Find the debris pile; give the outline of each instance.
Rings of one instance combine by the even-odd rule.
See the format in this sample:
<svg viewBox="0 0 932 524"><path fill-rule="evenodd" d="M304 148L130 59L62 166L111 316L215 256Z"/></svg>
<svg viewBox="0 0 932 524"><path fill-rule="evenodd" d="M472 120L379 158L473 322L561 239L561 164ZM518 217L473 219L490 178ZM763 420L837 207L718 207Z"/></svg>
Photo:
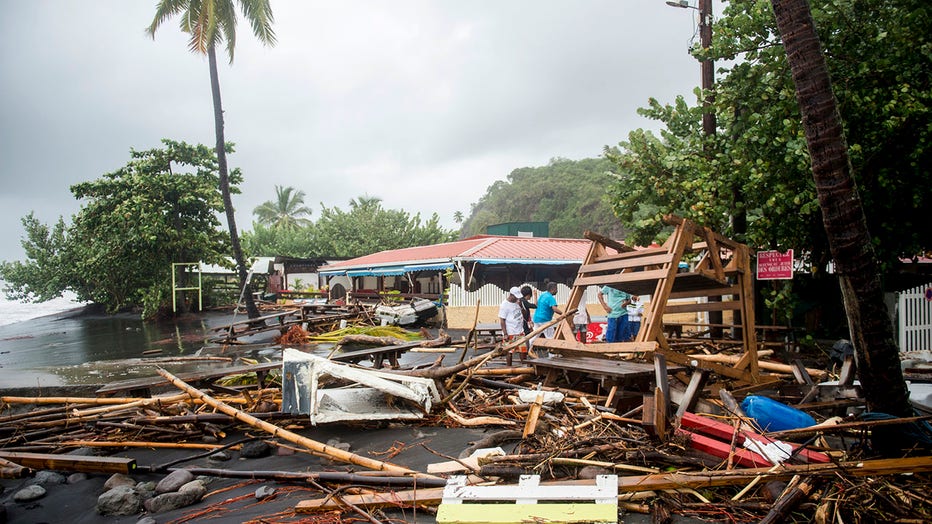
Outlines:
<svg viewBox="0 0 932 524"><path fill-rule="evenodd" d="M656 354L649 381L631 380L627 389L616 385L644 372L617 366L580 373L561 362L561 373L551 374L556 361L572 361L568 356L530 359L525 367L505 367L501 357L521 340L481 353L464 345L447 347L460 364L378 371L309 356L307 361L324 368L310 383L340 387L348 380L380 391L382 409L400 411L413 405L395 385L424 376L435 390L420 405L419 427L480 428L485 432L456 457L430 449L438 459L420 471L390 462L393 455L413 445L399 442L396 450L381 457L351 453L337 442L323 443L314 439L313 417L282 411L282 389L251 386L197 388L162 370L159 375L177 391L152 398L2 398L5 409L0 419L0 474L5 478L30 477L38 470L128 475L180 471L198 475L263 479L271 483L261 500L273 500L287 493L298 499L290 511L275 511L274 521L300 520L306 512L333 519L336 512L378 521L406 506L425 512L443 502L446 479L463 474L467 485L514 484L536 474L541 485L575 484L604 475L617 476L618 513L647 513L658 519L674 514L715 521L746 522L854 522L861 521L926 522L932 519L932 502L927 495L932 467L925 416L901 419L831 415L860 412L857 388L842 381L817 384L800 364L788 365L784 374L769 374L766 392L741 392L743 403L733 397L722 379L687 395L692 378L687 369L666 367ZM184 467L186 463L236 452L256 441L333 460L325 470L309 471L297 454L292 469L239 471ZM124 508L128 497L133 512L157 513L163 500L175 509L191 503L198 515L219 503L217 495L190 479L169 496L138 487L123 488L125 498L97 507ZM76 456L63 453L88 448L115 452L134 448L171 449L183 456L171 461L147 464L112 456ZM761 416L751 417L743 411L760 412L759 405L813 418L816 425L760 429ZM346 431L374 430L364 411ZM901 436L894 456L889 446L877 447L880 434L885 444ZM283 382L297 389L285 397L308 393L287 378ZM803 400L795 409L781 401ZM360 469L383 472L376 476L365 475ZM838 401L821 398L844 393ZM21 406L40 406L25 413ZM363 483L365 488L341 489ZM340 400L329 405L339 410Z"/></svg>

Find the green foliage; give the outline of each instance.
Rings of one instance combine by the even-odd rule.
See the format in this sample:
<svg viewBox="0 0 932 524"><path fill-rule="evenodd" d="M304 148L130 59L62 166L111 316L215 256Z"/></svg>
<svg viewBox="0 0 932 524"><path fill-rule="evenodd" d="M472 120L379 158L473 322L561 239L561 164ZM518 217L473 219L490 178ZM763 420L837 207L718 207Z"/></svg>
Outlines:
<svg viewBox="0 0 932 524"><path fill-rule="evenodd" d="M546 221L550 223L550 236L560 238L580 238L586 229L613 236L620 236L621 224L613 214L605 195L606 187L613 181L608 172L612 165L604 159L587 159L576 161L565 159L552 159L547 166L519 168L509 174L506 181L497 181L487 188L485 195L473 206L469 218L462 223L463 236L469 236L485 233L487 226L501 223L527 221Z"/></svg>
<svg viewBox="0 0 932 524"><path fill-rule="evenodd" d="M439 217L436 213L423 222L419 213L412 216L407 211L384 209L381 205L380 199L373 197L361 197L351 200L349 211L322 206L320 217L313 226L314 245L316 252L325 256L344 257L356 257L381 251L423 245L430 245L450 241L456 238L456 233L439 226Z"/></svg>
<svg viewBox="0 0 932 524"><path fill-rule="evenodd" d="M667 106L654 100L640 113L665 124L659 135L637 129L615 148L606 148L606 156L613 162L618 178L611 191L615 212L634 229L631 236L643 244L662 230L662 214L678 213L760 248L791 248L810 255L817 268L827 259L827 248L792 80L768 0L737 0L728 3L721 19L715 21L712 47L708 52L698 49L693 54L728 64L715 84L717 136L704 138L701 129L701 98L691 107L682 98ZM932 231L922 226L929 204L932 118L932 37L929 5L918 1L812 0L812 4L846 130L852 164L879 256L888 264L900 256L913 256L932 246ZM744 212L747 216L747 230L743 239L733 230L729 217Z"/></svg>
<svg viewBox="0 0 932 524"><path fill-rule="evenodd" d="M265 45L273 45L276 39L272 25L274 20L269 0L217 0L209 2L198 0L160 0L156 7L156 14L146 32L153 38L158 27L174 15L181 14L181 30L189 35L188 47L193 53L206 54L208 50L225 41L230 63L233 62L236 41L237 5L252 29L254 35Z"/></svg>
<svg viewBox="0 0 932 524"><path fill-rule="evenodd" d="M311 221L303 217L311 215L312 211L304 205L305 191L297 191L292 187L284 187L275 185L276 197L275 201L267 201L256 207L253 212L256 216L260 224L277 229L293 230L310 225Z"/></svg>
<svg viewBox="0 0 932 524"><path fill-rule="evenodd" d="M22 220L27 234L23 242L28 258L26 263L3 264L0 274L10 287L8 294L11 298L45 300L71 289L80 300L97 302L112 311L142 305L147 317L171 301L171 263L182 261L199 261L218 264L224 263L223 253L228 247L228 238L221 231L217 214L224 209L217 187L216 158L211 148L164 140L165 148L131 152L131 161L124 167L93 181L74 185L71 189L75 197L86 201L68 227L62 219L51 229L41 224L31 214ZM242 178L235 170L231 180Z"/></svg>
<svg viewBox="0 0 932 524"><path fill-rule="evenodd" d="M243 233L243 241L246 248L252 255L269 256L287 256L301 258L326 257L351 258L386 250L447 242L455 239L457 233L440 227L438 215L434 214L427 221L423 221L419 213L412 216L407 211L384 209L378 197L362 196L351 200L348 210L323 206L316 222L308 220L307 225L293 228L280 228L267 226L254 221L252 231Z"/></svg>
<svg viewBox="0 0 932 524"><path fill-rule="evenodd" d="M304 227L288 228L277 228L264 225L258 222L253 222L251 231L245 231L242 236L242 240L245 251L254 256L282 256L300 258L310 258L318 256L314 246L313 224Z"/></svg>

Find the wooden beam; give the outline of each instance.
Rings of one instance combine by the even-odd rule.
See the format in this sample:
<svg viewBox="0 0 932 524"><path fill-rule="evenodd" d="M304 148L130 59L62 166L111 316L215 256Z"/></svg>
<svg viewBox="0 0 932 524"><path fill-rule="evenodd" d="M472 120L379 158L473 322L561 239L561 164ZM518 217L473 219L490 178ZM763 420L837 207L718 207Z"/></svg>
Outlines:
<svg viewBox="0 0 932 524"><path fill-rule="evenodd" d="M665 309L664 314L716 311L738 311L742 310L742 301L730 301L714 302L690 304L668 304Z"/></svg>
<svg viewBox="0 0 932 524"><path fill-rule="evenodd" d="M653 265L661 265L671 262L672 256L668 253L664 252L659 254L637 257L628 257L624 259L597 261L580 266L579 271L580 274L606 271L616 271Z"/></svg>
<svg viewBox="0 0 932 524"><path fill-rule="evenodd" d="M0 451L0 458L4 459L24 467L40 470L46 469L53 470L90 473L117 473L128 474L137 468L135 459L119 457L102 457L18 452Z"/></svg>
<svg viewBox="0 0 932 524"><path fill-rule="evenodd" d="M707 371L700 369L694 370L682 400L679 405L676 414L676 419L680 420L687 412L691 410L698 400L698 395L703 389L707 375Z"/></svg>
<svg viewBox="0 0 932 524"><path fill-rule="evenodd" d="M603 245L614 249L619 252L631 252L635 251L633 247L624 244L608 237L588 230L586 230L583 235L585 238Z"/></svg>
<svg viewBox="0 0 932 524"><path fill-rule="evenodd" d="M657 280L666 277L669 271L665 270L652 270L650 271L642 271L629 273L601 275L594 276L580 277L575 280L574 286L583 287L591 285L620 285L622 288L624 283L629 282L645 282Z"/></svg>

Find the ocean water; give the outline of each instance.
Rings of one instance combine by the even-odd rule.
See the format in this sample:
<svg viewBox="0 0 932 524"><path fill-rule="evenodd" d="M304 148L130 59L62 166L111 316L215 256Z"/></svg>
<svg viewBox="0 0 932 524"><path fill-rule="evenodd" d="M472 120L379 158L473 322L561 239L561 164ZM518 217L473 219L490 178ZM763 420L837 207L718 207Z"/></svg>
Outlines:
<svg viewBox="0 0 932 524"><path fill-rule="evenodd" d="M145 359L151 356L166 359L194 357L204 346L212 327L225 324L231 316L224 313L209 313L166 322L144 322L138 313L110 314L85 312L83 305L70 296L42 303L22 303L0 298L0 388L57 386L75 384L101 384L123 379L154 374Z"/></svg>
<svg viewBox="0 0 932 524"><path fill-rule="evenodd" d="M0 293L0 326L11 324L45 316L57 314L81 308L84 304L76 300L74 294L68 293L63 297L40 303L24 303L7 299L4 293ZM3 284L0 280L0 290Z"/></svg>

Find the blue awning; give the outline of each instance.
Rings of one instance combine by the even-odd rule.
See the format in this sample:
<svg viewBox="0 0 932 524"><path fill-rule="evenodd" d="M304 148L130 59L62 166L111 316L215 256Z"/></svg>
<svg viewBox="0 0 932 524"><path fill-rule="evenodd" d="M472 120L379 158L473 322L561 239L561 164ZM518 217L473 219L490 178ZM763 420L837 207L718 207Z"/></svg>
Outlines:
<svg viewBox="0 0 932 524"><path fill-rule="evenodd" d="M404 270L407 272L445 269L452 268L453 264L450 262L443 262L445 263L424 264L408 265L404 266Z"/></svg>

